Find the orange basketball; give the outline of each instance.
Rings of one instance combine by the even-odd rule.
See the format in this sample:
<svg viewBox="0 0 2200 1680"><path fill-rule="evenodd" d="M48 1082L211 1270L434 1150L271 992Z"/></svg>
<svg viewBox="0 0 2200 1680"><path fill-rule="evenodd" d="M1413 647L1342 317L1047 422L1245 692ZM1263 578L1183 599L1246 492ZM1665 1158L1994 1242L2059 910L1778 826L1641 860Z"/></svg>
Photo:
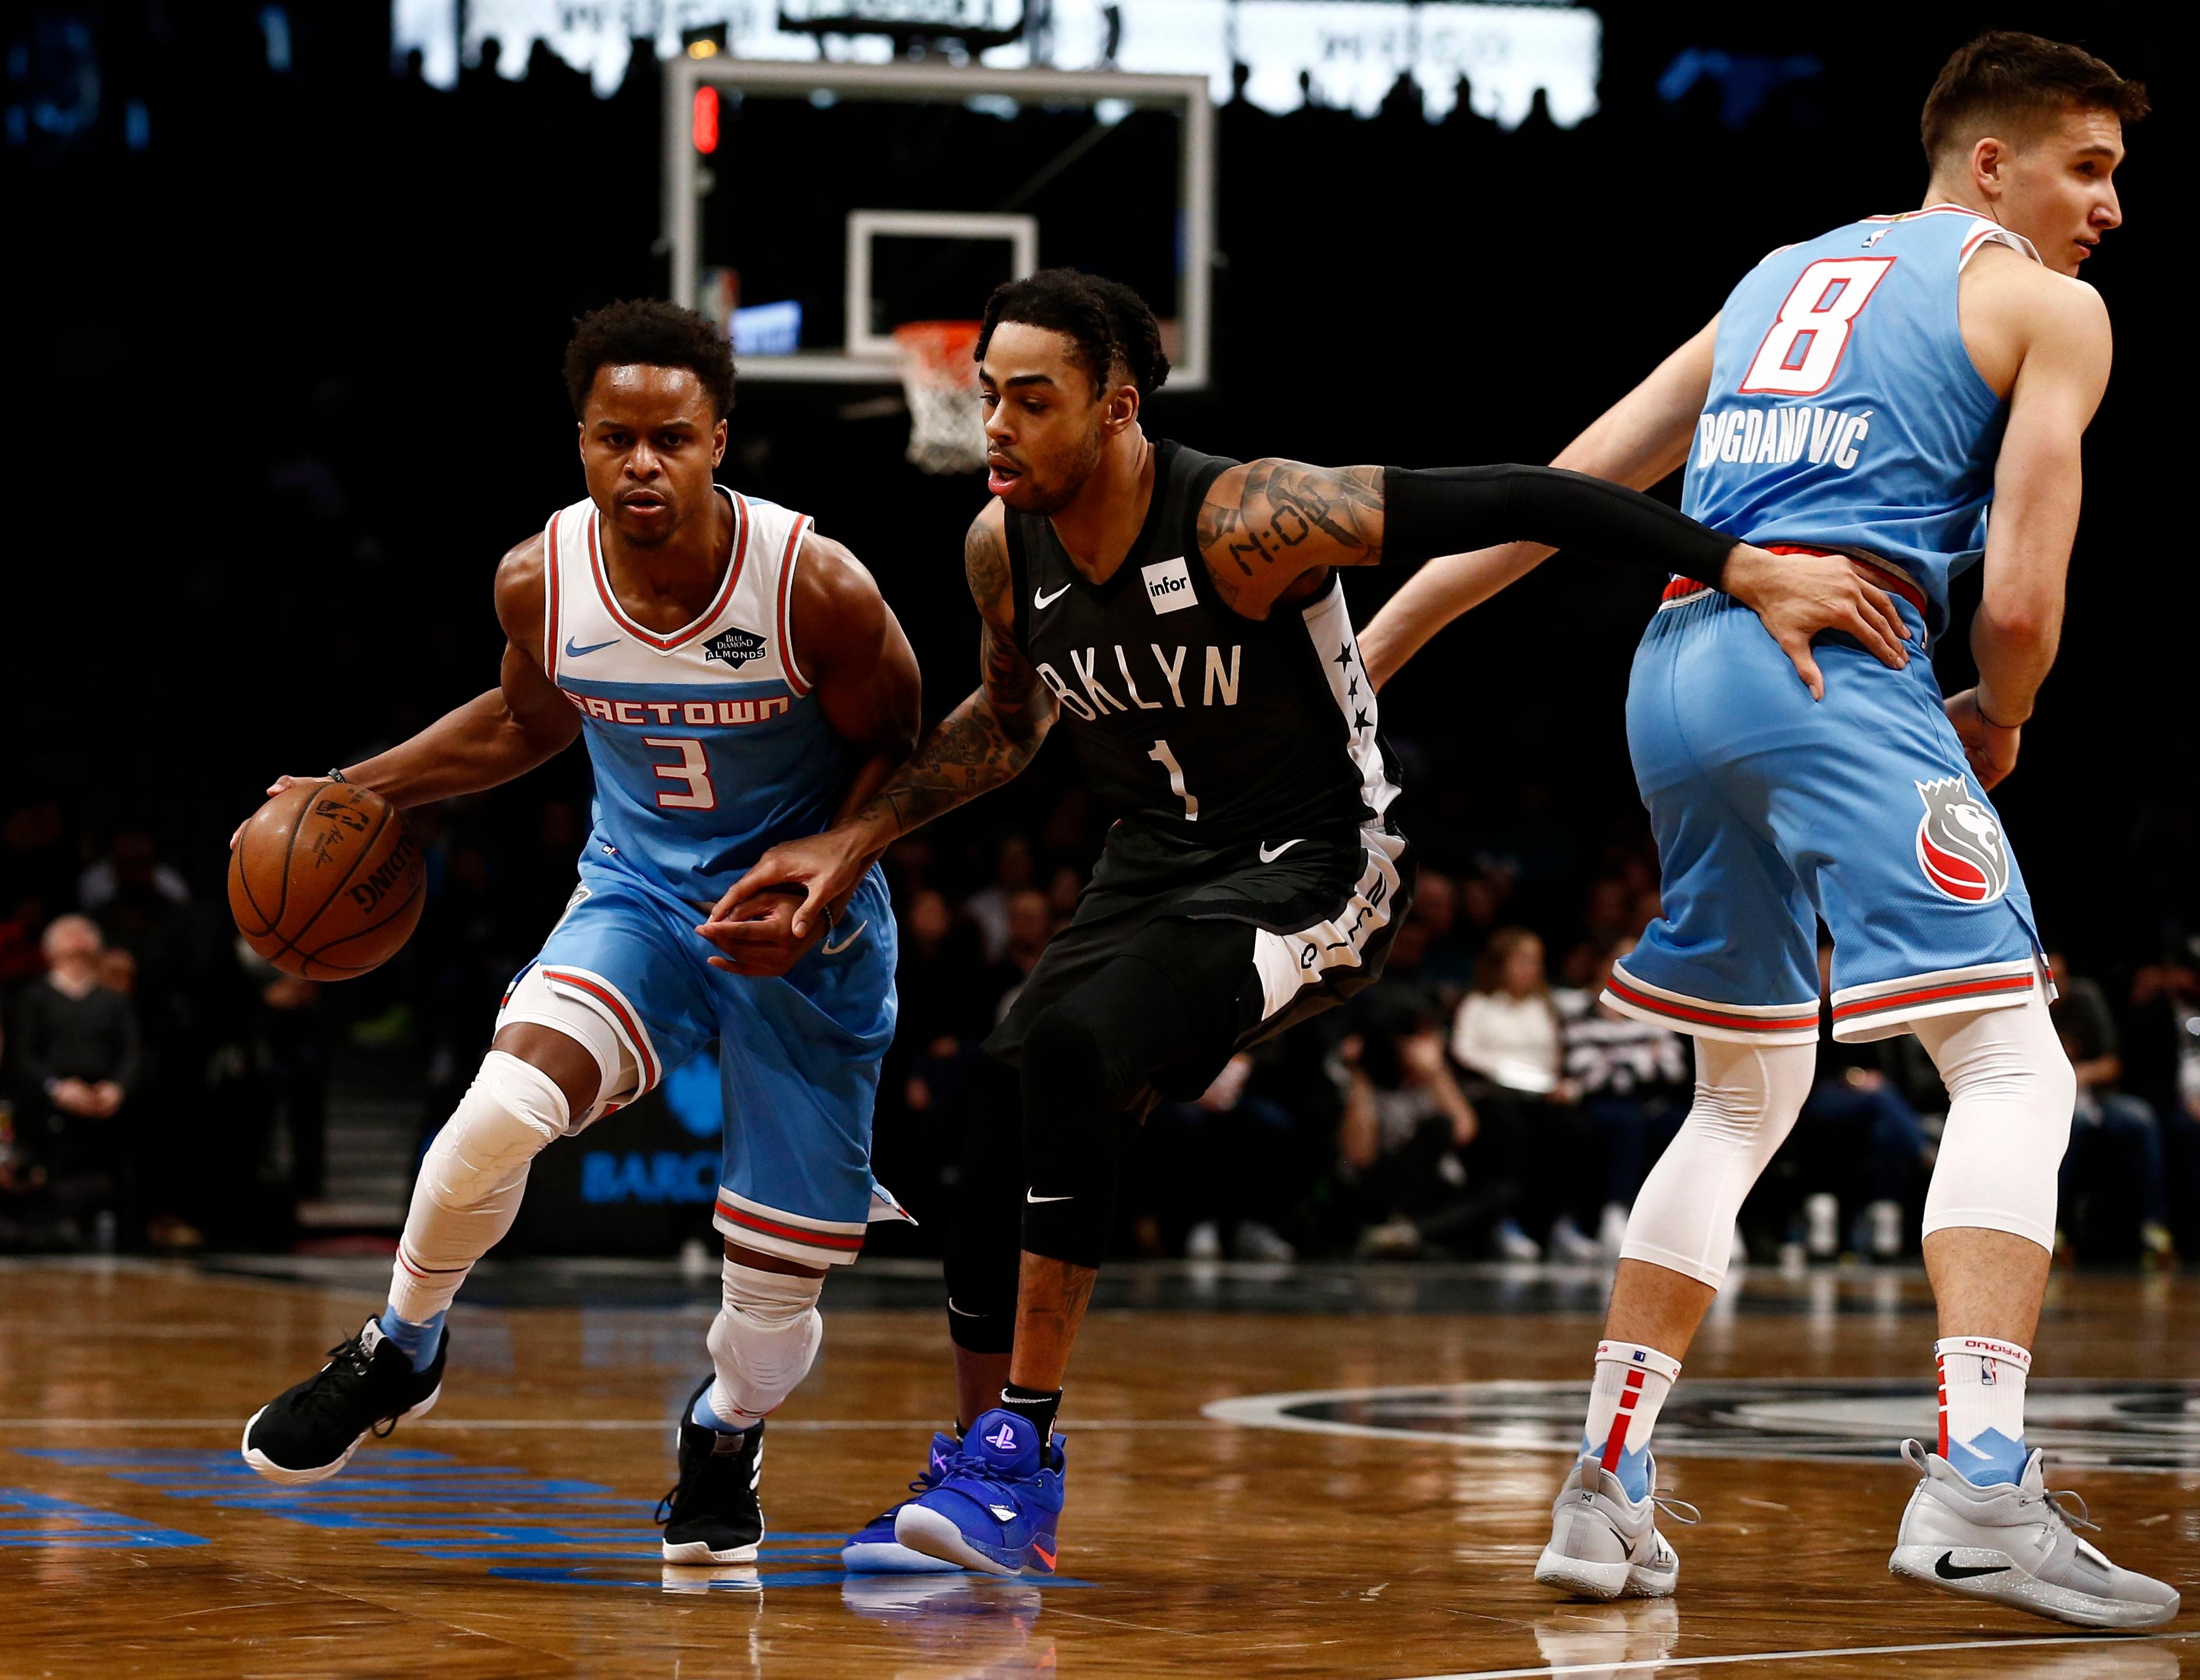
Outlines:
<svg viewBox="0 0 2200 1680"><path fill-rule="evenodd" d="M348 784L318 780L294 785L270 799L243 828L232 852L228 877L228 900L238 928L254 951L286 975L319 980L342 980L366 972L389 960L412 934L424 904L425 871L423 851L395 808L377 793Z"/></svg>

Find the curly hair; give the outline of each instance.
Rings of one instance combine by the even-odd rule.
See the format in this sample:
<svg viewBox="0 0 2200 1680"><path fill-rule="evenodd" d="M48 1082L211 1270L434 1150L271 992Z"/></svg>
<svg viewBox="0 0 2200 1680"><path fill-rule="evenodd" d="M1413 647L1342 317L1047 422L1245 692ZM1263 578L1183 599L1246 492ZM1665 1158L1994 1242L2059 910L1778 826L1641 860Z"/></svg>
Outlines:
<svg viewBox="0 0 2200 1680"><path fill-rule="evenodd" d="M1924 103L1920 133L1928 161L1937 165L1945 152L2004 126L2020 131L2042 130L2066 109L2106 110L2127 125L2146 115L2150 103L2143 84L2120 77L2110 66L2078 47L2018 31L1990 31L1958 47L1944 65Z"/></svg>
<svg viewBox="0 0 2200 1680"><path fill-rule="evenodd" d="M1166 382L1171 366L1162 348L1159 325L1149 306L1132 288L1115 280L1066 267L1056 267L1002 284L989 296L974 356L982 361L996 328L1005 320L1064 334L1074 346L1074 360L1090 378L1096 395L1111 384L1118 368L1144 399Z"/></svg>
<svg viewBox="0 0 2200 1680"><path fill-rule="evenodd" d="M575 414L580 418L598 370L605 365L686 367L693 372L711 400L715 419L724 419L734 404L734 367L728 340L705 315L663 300L641 299L616 301L579 319L564 357L564 375Z"/></svg>

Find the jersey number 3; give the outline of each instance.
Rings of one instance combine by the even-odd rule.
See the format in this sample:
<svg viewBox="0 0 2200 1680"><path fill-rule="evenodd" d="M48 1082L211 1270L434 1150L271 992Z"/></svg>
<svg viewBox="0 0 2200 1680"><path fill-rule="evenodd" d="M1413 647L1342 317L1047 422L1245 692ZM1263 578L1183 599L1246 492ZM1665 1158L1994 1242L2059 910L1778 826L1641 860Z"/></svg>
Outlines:
<svg viewBox="0 0 2200 1680"><path fill-rule="evenodd" d="M1788 295L1739 388L1740 394L1765 393L1797 396L1817 395L1829 383L1846 348L1854 320L1896 259L1890 256L1823 259L1808 265Z"/></svg>
<svg viewBox="0 0 2200 1680"><path fill-rule="evenodd" d="M681 761L675 764L655 764L652 767L657 778L682 785L683 792L658 791L655 799L659 808L708 811L716 809L716 797L703 742L693 738L644 738L642 746L678 751Z"/></svg>

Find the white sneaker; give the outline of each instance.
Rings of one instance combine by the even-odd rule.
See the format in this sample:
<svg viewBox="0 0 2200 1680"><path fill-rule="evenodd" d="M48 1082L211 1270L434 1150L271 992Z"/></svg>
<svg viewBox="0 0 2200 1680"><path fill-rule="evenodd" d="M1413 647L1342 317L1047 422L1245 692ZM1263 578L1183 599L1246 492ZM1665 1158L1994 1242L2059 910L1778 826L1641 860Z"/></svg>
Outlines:
<svg viewBox="0 0 2200 1680"><path fill-rule="evenodd" d="M1202 1220L1194 1225L1187 1233L1185 1252L1186 1259L1197 1261L1216 1261L1221 1258L1222 1248L1219 1226L1214 1220Z"/></svg>
<svg viewBox="0 0 2200 1680"><path fill-rule="evenodd" d="M1602 1253L1599 1244L1584 1234L1570 1217L1561 1216L1553 1224L1548 1233L1548 1251L1554 1260L1577 1264L1594 1264L1601 1260Z"/></svg>
<svg viewBox="0 0 2200 1680"><path fill-rule="evenodd" d="M1598 1240L1605 1257L1611 1260L1618 1260L1624 1242L1630 1211L1626 1206L1615 1202L1606 1204L1600 1221Z"/></svg>
<svg viewBox="0 0 2200 1680"><path fill-rule="evenodd" d="M1883 1198L1870 1203L1865 1210L1869 1251L1874 1259L1899 1259L1903 1250L1904 1229L1902 1204L1896 1200Z"/></svg>
<svg viewBox="0 0 2200 1680"><path fill-rule="evenodd" d="M1839 1199L1828 1192L1817 1192L1806 1197L1804 1206L1806 1231L1805 1241L1805 1251L1811 1259L1831 1259L1838 1254L1840 1247Z"/></svg>
<svg viewBox="0 0 2200 1680"><path fill-rule="evenodd" d="M1242 1260L1287 1263L1296 1260L1296 1248L1271 1226L1255 1220L1242 1219L1237 1226L1232 1238L1234 1253Z"/></svg>
<svg viewBox="0 0 2200 1680"><path fill-rule="evenodd" d="M1534 1578L1540 1583L1605 1601L1624 1596L1664 1597L1676 1590L1679 1555L1656 1528L1660 1507L1684 1523L1694 1524L1700 1517L1694 1507L1676 1500L1661 1500L1654 1491L1638 1501L1630 1499L1618 1478L1592 1457L1578 1460L1553 1505L1553 1537L1538 1560ZM1654 1490L1656 1467L1653 1458L1645 1466Z"/></svg>
<svg viewBox="0 0 2200 1680"><path fill-rule="evenodd" d="M1498 1259L1518 1262L1534 1261L1542 1259L1542 1247L1525 1234L1516 1221L1508 1218L1497 1222L1491 1232L1492 1247Z"/></svg>
<svg viewBox="0 0 2200 1680"><path fill-rule="evenodd" d="M2093 1527L2080 1510L2074 1520L2056 1501L2064 1496L2045 1490L2041 1451L2032 1451L2018 1483L1976 1487L1944 1460L1914 1440L1903 1443L1903 1456L1923 1476L1905 1511L1889 1571L1943 1591L1995 1601L2048 1618L2085 1627L2127 1630L2156 1626L2171 1620L2180 1607L2179 1592L2162 1582L2118 1567L2072 1531L2071 1522Z"/></svg>

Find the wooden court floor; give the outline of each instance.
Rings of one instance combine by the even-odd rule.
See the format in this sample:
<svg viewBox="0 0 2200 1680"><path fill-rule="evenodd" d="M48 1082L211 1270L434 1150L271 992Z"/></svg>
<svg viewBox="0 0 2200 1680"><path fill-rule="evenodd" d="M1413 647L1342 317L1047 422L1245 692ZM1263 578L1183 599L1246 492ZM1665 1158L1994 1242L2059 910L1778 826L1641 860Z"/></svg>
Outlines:
<svg viewBox="0 0 2200 1680"><path fill-rule="evenodd" d="M1887 1439L1932 1417L1922 1371L1933 1333L1921 1278L1893 1273L1751 1277L1725 1299L1691 1360L1662 1479L1704 1510L1700 1526L1671 1531L1685 1560L1678 1598L1617 1607L1558 1601L1529 1580L1594 1338L1597 1281L1466 1271L1435 1287L1396 1272L1278 1282L1171 1273L1118 1278L1088 1326L1071 1388L1069 1494L1058 1583L845 1578L837 1540L898 1494L946 1406L939 1317L834 1284L820 1367L770 1427L764 1478L772 1535L757 1572L664 1569L648 1509L671 1479L669 1418L702 1371L706 1302L571 1280L545 1305L459 1306L443 1402L318 1489L261 1484L236 1458L242 1420L378 1305L377 1266L287 1280L178 1266L20 1261L0 1268L0 1676L785 1677L1353 1677L1355 1680L1530 1674L2121 1680L2200 1671L2200 1613L2149 1639L2094 1637L1896 1583L1883 1566L1910 1476L1887 1456ZM2058 1277L2040 1347L2034 1437L2064 1443L2054 1481L2082 1491L2118 1560L2200 1588L2200 1317L2193 1285L2166 1278Z"/></svg>

